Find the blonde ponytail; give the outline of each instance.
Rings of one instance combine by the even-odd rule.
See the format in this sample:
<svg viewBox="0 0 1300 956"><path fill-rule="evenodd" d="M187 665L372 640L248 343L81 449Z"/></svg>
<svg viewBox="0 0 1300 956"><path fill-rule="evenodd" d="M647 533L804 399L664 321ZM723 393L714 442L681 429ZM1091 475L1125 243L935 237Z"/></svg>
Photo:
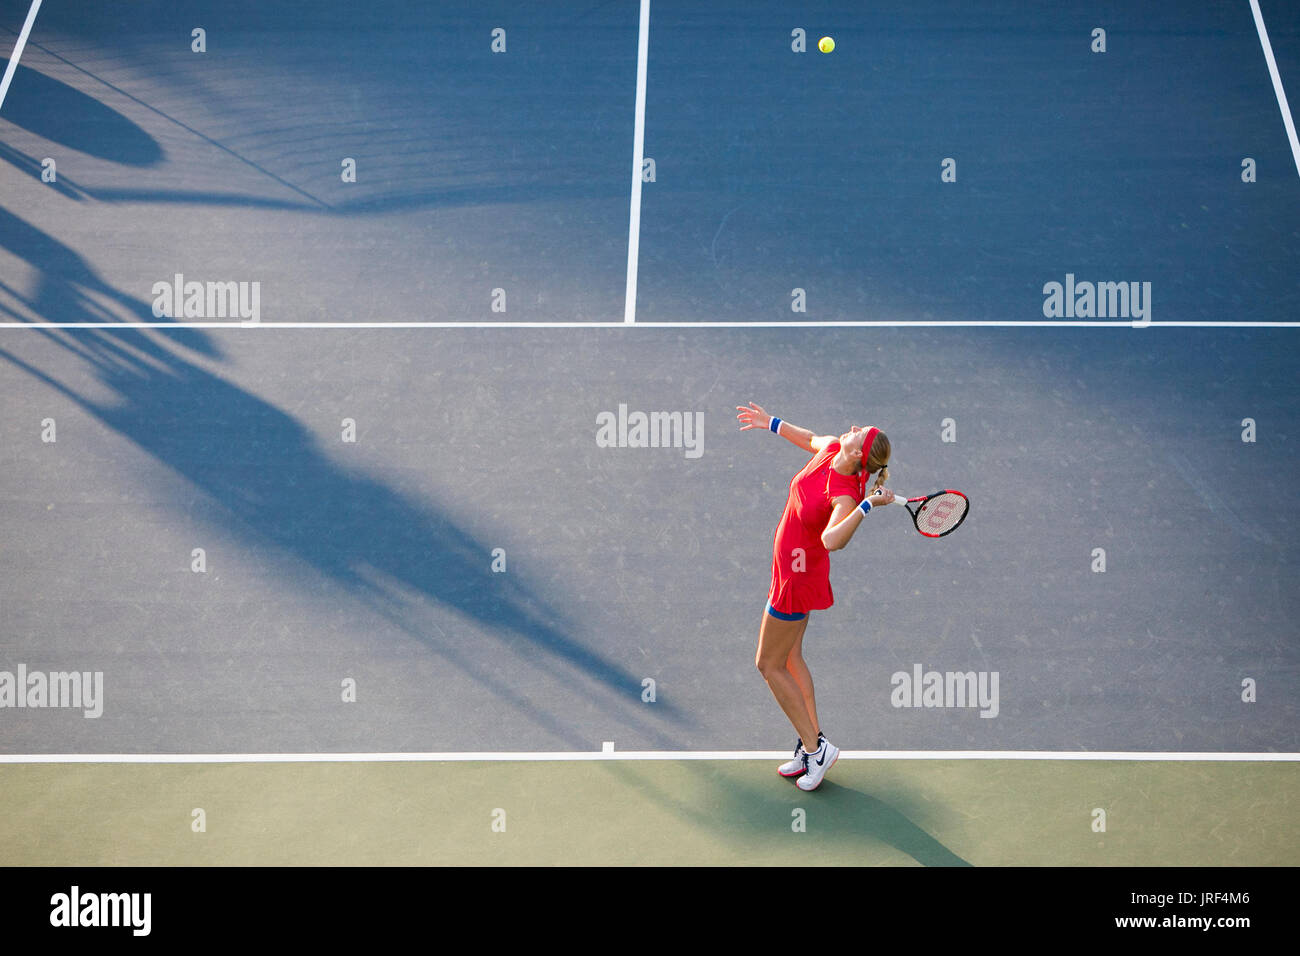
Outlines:
<svg viewBox="0 0 1300 956"><path fill-rule="evenodd" d="M889 460L891 453L891 447L888 437L882 432L878 432L872 443L869 457L864 461L863 466L868 472L878 472L867 496L869 496L879 490L889 478L889 470L885 463Z"/></svg>

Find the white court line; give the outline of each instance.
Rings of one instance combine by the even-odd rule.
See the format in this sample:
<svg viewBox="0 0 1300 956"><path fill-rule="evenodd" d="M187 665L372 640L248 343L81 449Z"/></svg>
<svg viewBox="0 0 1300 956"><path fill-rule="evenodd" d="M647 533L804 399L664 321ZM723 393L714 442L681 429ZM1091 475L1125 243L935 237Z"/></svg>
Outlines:
<svg viewBox="0 0 1300 956"><path fill-rule="evenodd" d="M1258 0L1249 0L1255 23L1287 134L1298 174L1300 174L1300 143L1279 74L1270 42L1259 5Z"/></svg>
<svg viewBox="0 0 1300 956"><path fill-rule="evenodd" d="M644 159L644 130L647 71L650 0L641 0L639 29L637 78L634 130L634 148L629 233L624 323L635 323L642 185L642 167Z"/></svg>
<svg viewBox="0 0 1300 956"><path fill-rule="evenodd" d="M258 329L526 329L693 328L898 328L919 327L1004 328L1261 328L1300 328L1300 321L1164 321L1135 326L1129 321L1051 320L875 320L847 321L786 322L766 321L633 322L461 321L423 322L264 322L245 324L241 322L0 322L0 329Z"/></svg>
<svg viewBox="0 0 1300 956"><path fill-rule="evenodd" d="M2 108L4 100L19 62L19 59L24 48L41 4L42 0L33 0L25 21L3 77L0 81L0 108Z"/></svg>
<svg viewBox="0 0 1300 956"><path fill-rule="evenodd" d="M618 751L610 750L595 752L505 752L216 754L62 754L0 755L0 764L88 764L109 763L132 764L304 763L433 762L565 762L609 760L644 761L719 760L779 760L789 757L789 751ZM1069 760L1102 761L1291 762L1300 761L1300 753L1170 752L1063 752L1041 751L841 751L840 759L885 760Z"/></svg>

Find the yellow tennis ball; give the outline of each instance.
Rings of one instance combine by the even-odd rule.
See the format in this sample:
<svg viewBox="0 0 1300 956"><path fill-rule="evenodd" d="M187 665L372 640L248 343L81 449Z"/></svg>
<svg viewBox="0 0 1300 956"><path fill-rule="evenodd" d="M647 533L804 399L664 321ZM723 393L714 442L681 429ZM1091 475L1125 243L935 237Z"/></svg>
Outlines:
<svg viewBox="0 0 1300 956"><path fill-rule="evenodd" d="M819 50L823 53L828 53L832 52L835 46L834 40L828 36L820 38L818 45Z"/></svg>

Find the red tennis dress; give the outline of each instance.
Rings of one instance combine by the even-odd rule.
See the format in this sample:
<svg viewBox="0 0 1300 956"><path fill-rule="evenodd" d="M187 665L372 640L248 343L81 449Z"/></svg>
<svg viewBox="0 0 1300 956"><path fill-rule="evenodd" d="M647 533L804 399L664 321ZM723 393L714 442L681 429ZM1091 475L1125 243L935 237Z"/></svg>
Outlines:
<svg viewBox="0 0 1300 956"><path fill-rule="evenodd" d="M834 509L835 497L848 496L861 503L870 476L865 470L853 475L842 475L830 465L841 446L837 439L813 456L806 466L791 480L785 509L774 535L772 574L768 602L774 610L791 615L829 608L834 604L829 577L829 553L822 543L821 536Z"/></svg>

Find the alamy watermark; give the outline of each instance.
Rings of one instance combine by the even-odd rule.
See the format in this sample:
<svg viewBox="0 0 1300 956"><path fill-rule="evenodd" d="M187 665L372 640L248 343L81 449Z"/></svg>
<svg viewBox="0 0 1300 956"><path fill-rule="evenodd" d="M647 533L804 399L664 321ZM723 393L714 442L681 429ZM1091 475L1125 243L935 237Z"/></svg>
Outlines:
<svg viewBox="0 0 1300 956"><path fill-rule="evenodd" d="M653 448L668 447L685 449L685 458L700 458L703 453L703 412L662 411L629 411L626 403L620 403L617 412L601 411L596 416L596 444L602 448Z"/></svg>
<svg viewBox="0 0 1300 956"><path fill-rule="evenodd" d="M980 718L995 718L999 712L999 671L924 671L923 664L915 663L911 672L897 671L891 677L891 705L896 708L980 708Z"/></svg>
<svg viewBox="0 0 1300 956"><path fill-rule="evenodd" d="M85 718L98 718L102 715L104 702L103 685L103 672L59 671L51 672L29 671L26 665L19 663L15 671L0 670L0 708L59 708L82 709Z"/></svg>
<svg viewBox="0 0 1300 956"><path fill-rule="evenodd" d="M1050 281L1044 284L1042 313L1047 318L1112 318L1137 320L1137 324L1149 324L1151 320L1151 281L1076 281L1074 273L1066 273L1065 282Z"/></svg>
<svg viewBox="0 0 1300 956"><path fill-rule="evenodd" d="M82 892L79 886L73 885L68 893L56 893L51 898L50 925L54 927L130 927L134 936L148 936L151 931L151 893L98 893Z"/></svg>
<svg viewBox="0 0 1300 956"><path fill-rule="evenodd" d="M183 274L177 272L171 281L159 281L154 283L151 290L154 297L152 308L153 316L177 319L191 319L240 318L245 325L254 325L260 322L260 281L186 281Z"/></svg>

